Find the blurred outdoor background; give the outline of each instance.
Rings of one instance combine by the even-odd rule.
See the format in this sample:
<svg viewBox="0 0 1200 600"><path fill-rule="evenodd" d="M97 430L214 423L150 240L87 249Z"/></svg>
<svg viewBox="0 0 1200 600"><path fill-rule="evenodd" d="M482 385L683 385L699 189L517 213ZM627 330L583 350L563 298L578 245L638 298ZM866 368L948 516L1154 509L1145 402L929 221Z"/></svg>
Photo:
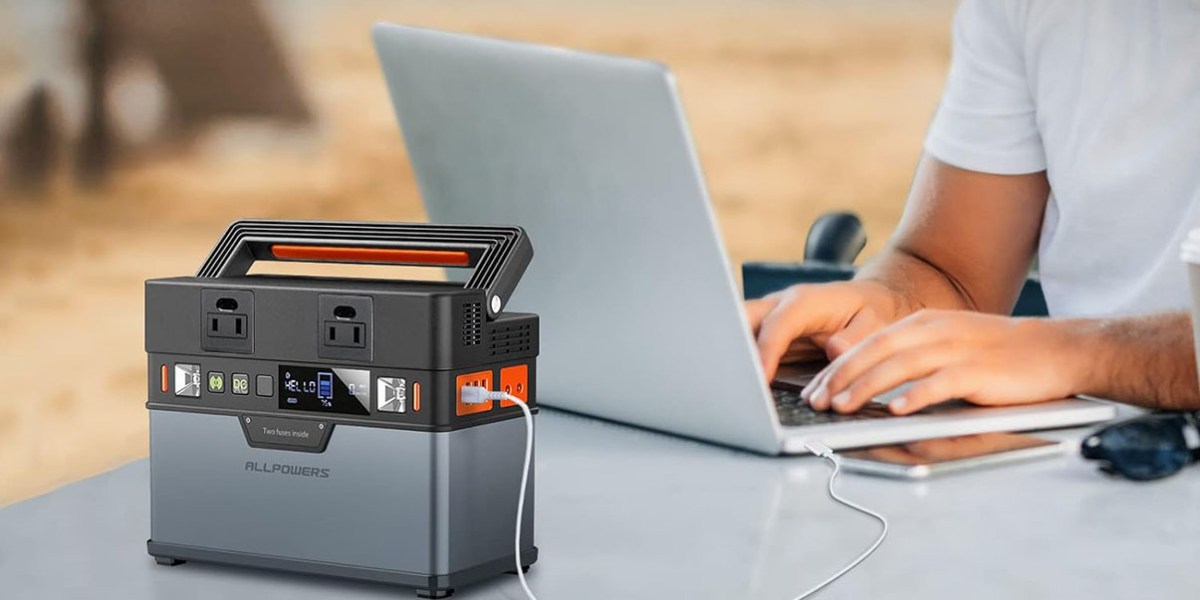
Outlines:
<svg viewBox="0 0 1200 600"><path fill-rule="evenodd" d="M949 58L950 0L526 0L499 2L456 0L0 0L0 507L143 456L147 453L146 364L143 350L142 283L146 278L192 274L229 221L251 217L421 221L425 217L368 34L373 21L390 21L656 59L675 70L731 260L798 259L809 224L821 213L842 208L859 212L869 231L868 257L882 245L899 216L927 123L935 110Z"/></svg>

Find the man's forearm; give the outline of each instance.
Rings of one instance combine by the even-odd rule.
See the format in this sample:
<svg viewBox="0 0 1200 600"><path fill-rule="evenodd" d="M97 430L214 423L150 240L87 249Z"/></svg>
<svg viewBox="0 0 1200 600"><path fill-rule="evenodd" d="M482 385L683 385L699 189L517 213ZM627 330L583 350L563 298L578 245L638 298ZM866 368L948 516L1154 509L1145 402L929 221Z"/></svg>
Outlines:
<svg viewBox="0 0 1200 600"><path fill-rule="evenodd" d="M1200 410L1200 386L1198 382L1190 314L1182 311L1147 316L1106 319L1068 319L1052 321L1071 337L1077 354L1073 368L1078 374L1077 393L1111 399L1151 408Z"/></svg>
<svg viewBox="0 0 1200 600"><path fill-rule="evenodd" d="M1009 314L1027 276L1029 267L1037 248L1041 223L1051 188L1045 172L1016 175L996 175L964 170L925 154L918 165L903 215L887 248L865 266L856 279L877 282L895 294L897 319L921 309L965 309L1004 315Z"/></svg>

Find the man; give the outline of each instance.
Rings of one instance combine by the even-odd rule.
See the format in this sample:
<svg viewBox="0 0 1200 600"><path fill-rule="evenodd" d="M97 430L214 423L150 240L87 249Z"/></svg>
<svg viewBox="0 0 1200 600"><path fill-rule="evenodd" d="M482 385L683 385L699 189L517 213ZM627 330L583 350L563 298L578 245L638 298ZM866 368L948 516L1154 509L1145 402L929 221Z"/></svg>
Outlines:
<svg viewBox="0 0 1200 600"><path fill-rule="evenodd" d="M1177 257L1187 231L1200 221L1200 0L964 0L954 18L952 62L941 105L931 125L903 217L888 247L850 282L797 286L746 305L766 373L772 378L780 360L822 350L833 361L802 394L815 409L851 413L881 393L908 383L890 404L892 412L904 415L955 397L983 405L1030 403L1082 393L1157 408L1200 409L1185 267ZM1007 318L1036 251L1051 319Z"/></svg>

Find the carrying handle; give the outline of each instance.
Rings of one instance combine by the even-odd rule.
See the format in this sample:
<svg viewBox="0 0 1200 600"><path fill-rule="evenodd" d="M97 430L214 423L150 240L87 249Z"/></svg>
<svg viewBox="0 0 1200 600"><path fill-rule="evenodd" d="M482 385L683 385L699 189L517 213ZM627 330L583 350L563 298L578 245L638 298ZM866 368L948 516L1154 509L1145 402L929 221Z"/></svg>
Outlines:
<svg viewBox="0 0 1200 600"><path fill-rule="evenodd" d="M503 309L532 258L533 250L526 234L520 227L500 227L469 225L445 225L421 223L399 223L242 220L230 224L197 273L198 278L242 277L257 261L289 261L471 268L475 269L464 287L483 291L487 297L486 308L489 319L497 316Z"/></svg>

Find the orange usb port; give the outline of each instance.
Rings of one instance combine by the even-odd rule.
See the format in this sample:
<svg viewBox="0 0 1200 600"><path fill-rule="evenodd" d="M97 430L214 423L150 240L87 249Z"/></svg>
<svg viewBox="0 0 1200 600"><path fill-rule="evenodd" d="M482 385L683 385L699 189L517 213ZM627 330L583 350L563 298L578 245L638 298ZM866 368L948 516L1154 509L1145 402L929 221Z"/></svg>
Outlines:
<svg viewBox="0 0 1200 600"><path fill-rule="evenodd" d="M456 377L456 415L461 416L491 411L494 403L490 402L479 404L466 404L462 402L462 387L467 386L478 386L492 391L492 371L488 370L460 375Z"/></svg>

